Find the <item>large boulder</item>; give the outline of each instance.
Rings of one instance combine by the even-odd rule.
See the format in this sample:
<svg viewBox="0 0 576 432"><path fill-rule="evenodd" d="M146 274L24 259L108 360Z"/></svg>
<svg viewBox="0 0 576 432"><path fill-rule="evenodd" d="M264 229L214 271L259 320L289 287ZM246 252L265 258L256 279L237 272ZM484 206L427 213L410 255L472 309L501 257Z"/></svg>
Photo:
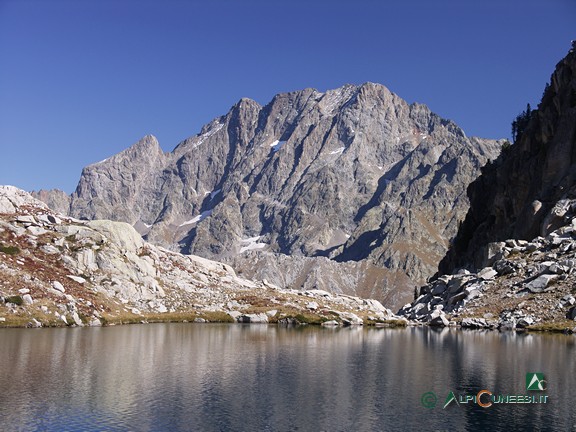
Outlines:
<svg viewBox="0 0 576 432"><path fill-rule="evenodd" d="M144 241L141 236L132 226L127 223L107 220L95 220L87 223L87 226L102 234L118 247L123 250L128 252L137 253L141 250L144 245Z"/></svg>
<svg viewBox="0 0 576 432"><path fill-rule="evenodd" d="M44 203L34 198L28 193L13 186L6 185L4 186L0 186L0 213L16 213L19 208L25 206L30 206L47 210L48 208Z"/></svg>

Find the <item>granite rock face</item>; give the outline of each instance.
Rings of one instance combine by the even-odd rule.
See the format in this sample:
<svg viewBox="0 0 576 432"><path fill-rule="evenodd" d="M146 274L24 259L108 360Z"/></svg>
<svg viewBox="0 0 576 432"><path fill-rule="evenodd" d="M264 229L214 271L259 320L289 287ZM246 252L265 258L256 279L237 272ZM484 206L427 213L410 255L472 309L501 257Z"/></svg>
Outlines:
<svg viewBox="0 0 576 432"><path fill-rule="evenodd" d="M576 303L573 294L576 278L576 199L569 201L571 210L566 213L563 225L545 236L537 236L529 241L513 239L491 244L491 249L494 253L483 269L473 272L463 269L452 275L443 275L421 288L417 299L400 310L399 314L412 321L434 324L438 322L438 315L442 313L448 322L471 328L497 328L503 330L521 329L534 325L548 325L555 322L557 329L573 330L576 313L573 307Z"/></svg>
<svg viewBox="0 0 576 432"><path fill-rule="evenodd" d="M13 186L6 185L4 186L0 186L0 196L4 197L0 201L0 213L15 213L20 207L31 206L47 209L47 205L43 202L33 197L28 193Z"/></svg>
<svg viewBox="0 0 576 432"><path fill-rule="evenodd" d="M339 325L348 325L351 314L360 318L352 324L396 322L399 318L377 301L313 290L299 291L282 289L265 281L252 281L241 277L228 265L192 255L183 255L145 242L129 223L106 220L83 221L55 213L25 192L15 188L0 186L0 322L8 326L101 325L106 323L143 322L149 320L178 320L258 322L263 323L288 320L292 323L334 321ZM250 313L256 308L259 313Z"/></svg>
<svg viewBox="0 0 576 432"><path fill-rule="evenodd" d="M315 268L337 268L336 264L351 261L388 269L391 273L379 276L380 291L372 294L383 300L399 273L404 275L407 296L412 297L412 289L434 273L469 206L464 188L479 174L481 166L499 155L502 142L468 137L453 122L440 118L422 104L409 104L382 85L367 83L360 86L349 85L323 93L310 89L278 95L264 107L249 99L241 99L228 113L205 126L199 134L181 142L171 153L163 153L154 137L148 136L121 153L84 169L78 187L71 197L70 214L78 218L102 218L129 222L149 241L179 251L242 264L239 269L251 273L259 273L243 255L249 253L272 254L263 259L282 263L286 266L267 278L280 285L290 264L285 257L293 257L297 268L304 258L326 258L330 260L315 260ZM349 283L319 283L335 291L359 292L358 279L349 278ZM289 286L299 288L300 277L293 277Z"/></svg>
<svg viewBox="0 0 576 432"><path fill-rule="evenodd" d="M484 168L481 176L471 184L467 191L472 205L452 247L440 266L440 272L449 273L459 267L480 268L485 265L490 256L489 244L507 239L521 239L528 240L540 235L545 236L565 223L564 217L569 211L570 200L576 197L576 49L573 48L565 58L558 63L537 110L532 112L528 125L515 144L502 153L498 159Z"/></svg>
<svg viewBox="0 0 576 432"><path fill-rule="evenodd" d="M576 331L573 321L576 317L575 299L573 294L576 283L576 138L576 42L565 58L558 63L537 110L531 113L526 127L513 145L505 150L498 159L484 168L480 177L468 187L471 206L454 242L439 268L439 276L420 289L416 300L402 308L400 314L412 320L431 323L436 319L438 313L444 313L450 323L472 328L498 328L502 330L537 328Z"/></svg>
<svg viewBox="0 0 576 432"><path fill-rule="evenodd" d="M238 255L234 258L228 261L234 268L239 269L243 277L250 279L274 281L276 285L284 287L293 287L304 290L319 289L339 294L346 294L366 298L378 298L384 305L402 305L413 298L414 282L401 270L391 270L374 264L367 260L357 261L337 262L324 257L313 257L291 256L276 253L264 252L247 252Z"/></svg>
<svg viewBox="0 0 576 432"><path fill-rule="evenodd" d="M56 189L46 190L32 191L30 195L43 202L51 209L59 213L64 214L68 214L70 209L70 205L71 197L64 192L60 190Z"/></svg>

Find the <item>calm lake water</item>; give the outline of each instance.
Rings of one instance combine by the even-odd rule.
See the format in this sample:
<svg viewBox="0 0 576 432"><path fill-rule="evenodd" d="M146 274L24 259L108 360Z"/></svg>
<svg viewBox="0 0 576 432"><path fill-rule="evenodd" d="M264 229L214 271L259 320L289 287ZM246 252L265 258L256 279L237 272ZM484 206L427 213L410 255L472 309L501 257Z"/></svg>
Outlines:
<svg viewBox="0 0 576 432"><path fill-rule="evenodd" d="M56 329L0 329L0 431L368 431L455 430L576 430L575 336L463 331L454 329L435 330L431 329L294 328L260 325L158 324L94 328ZM442 406L451 390L458 399L483 389L499 394L549 396L545 404L497 404L485 409L472 402ZM527 372L544 373L547 391L526 391ZM428 392L436 393L436 407L426 408L422 403L433 405L434 395L421 396Z"/></svg>

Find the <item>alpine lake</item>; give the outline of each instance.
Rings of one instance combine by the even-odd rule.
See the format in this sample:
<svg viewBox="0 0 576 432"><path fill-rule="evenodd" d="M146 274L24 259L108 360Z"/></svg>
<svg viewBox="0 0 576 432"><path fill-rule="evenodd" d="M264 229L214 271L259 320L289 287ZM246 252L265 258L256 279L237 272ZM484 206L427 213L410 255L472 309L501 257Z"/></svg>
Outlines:
<svg viewBox="0 0 576 432"><path fill-rule="evenodd" d="M576 384L576 335L423 328L326 328L311 326L292 327L251 324L198 324L180 323L81 328L0 329L0 431L353 431L576 430Z"/></svg>

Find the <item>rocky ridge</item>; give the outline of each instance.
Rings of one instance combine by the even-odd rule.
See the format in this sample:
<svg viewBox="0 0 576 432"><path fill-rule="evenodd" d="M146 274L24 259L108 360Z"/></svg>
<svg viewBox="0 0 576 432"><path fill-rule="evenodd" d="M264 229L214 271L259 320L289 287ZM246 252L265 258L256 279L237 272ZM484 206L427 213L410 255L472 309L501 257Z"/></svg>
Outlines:
<svg viewBox="0 0 576 432"><path fill-rule="evenodd" d="M469 204L464 189L479 173L482 166L499 154L502 141L468 138L457 125L434 114L423 104L409 104L380 84L367 83L360 86L349 85L323 93L312 89L277 95L266 107L244 98L225 115L212 121L198 134L180 143L172 152L163 153L156 139L149 135L121 153L85 168L75 192L69 199L69 215L83 219L101 218L129 222L149 241L172 250L222 260L253 276L265 275L274 284L290 288L317 287L363 296L365 281L358 277L341 278L342 273L358 274L368 268L372 279L370 295L398 307L411 298L414 286L421 284L436 271L438 261L443 257ZM43 191L36 196L59 206L67 206L62 196ZM270 268L290 268L290 276Z"/></svg>
<svg viewBox="0 0 576 432"><path fill-rule="evenodd" d="M421 288L417 299L400 310L399 314L413 321L441 326L456 325L471 328L493 328L504 329L527 328L541 328L574 329L576 316L576 200L562 201L554 211L555 215L563 217L565 225L543 237L539 236L529 241L513 239L489 244L487 266L476 272L463 269L455 274L441 276L431 283Z"/></svg>
<svg viewBox="0 0 576 432"><path fill-rule="evenodd" d="M415 320L436 325L460 324L465 327L516 328L544 328L574 331L576 283L574 269L576 262L576 42L565 58L558 63L537 110L530 113L527 125L514 144L483 169L480 177L468 187L471 206L450 250L440 264L439 278L421 288L418 299L402 308L400 314Z"/></svg>
<svg viewBox="0 0 576 432"><path fill-rule="evenodd" d="M132 226L126 223L103 220L83 221L56 213L25 192L10 186L0 186L0 326L15 326L98 325L118 323L174 320L301 323L314 322L326 325L356 325L392 322L398 318L376 300L333 294L320 290L295 291L281 289L265 281L252 281L239 277L230 266L191 255L183 255L145 242Z"/></svg>
<svg viewBox="0 0 576 432"><path fill-rule="evenodd" d="M482 173L468 188L470 208L453 244L440 265L440 272L449 273L460 267L482 267L486 257L487 246L491 243L512 238L529 240L539 235L545 236L563 223L562 218L556 218L551 210L562 200L576 198L576 49L574 45L567 56L558 63L537 109L531 112L527 126L514 143L495 160L483 168Z"/></svg>

